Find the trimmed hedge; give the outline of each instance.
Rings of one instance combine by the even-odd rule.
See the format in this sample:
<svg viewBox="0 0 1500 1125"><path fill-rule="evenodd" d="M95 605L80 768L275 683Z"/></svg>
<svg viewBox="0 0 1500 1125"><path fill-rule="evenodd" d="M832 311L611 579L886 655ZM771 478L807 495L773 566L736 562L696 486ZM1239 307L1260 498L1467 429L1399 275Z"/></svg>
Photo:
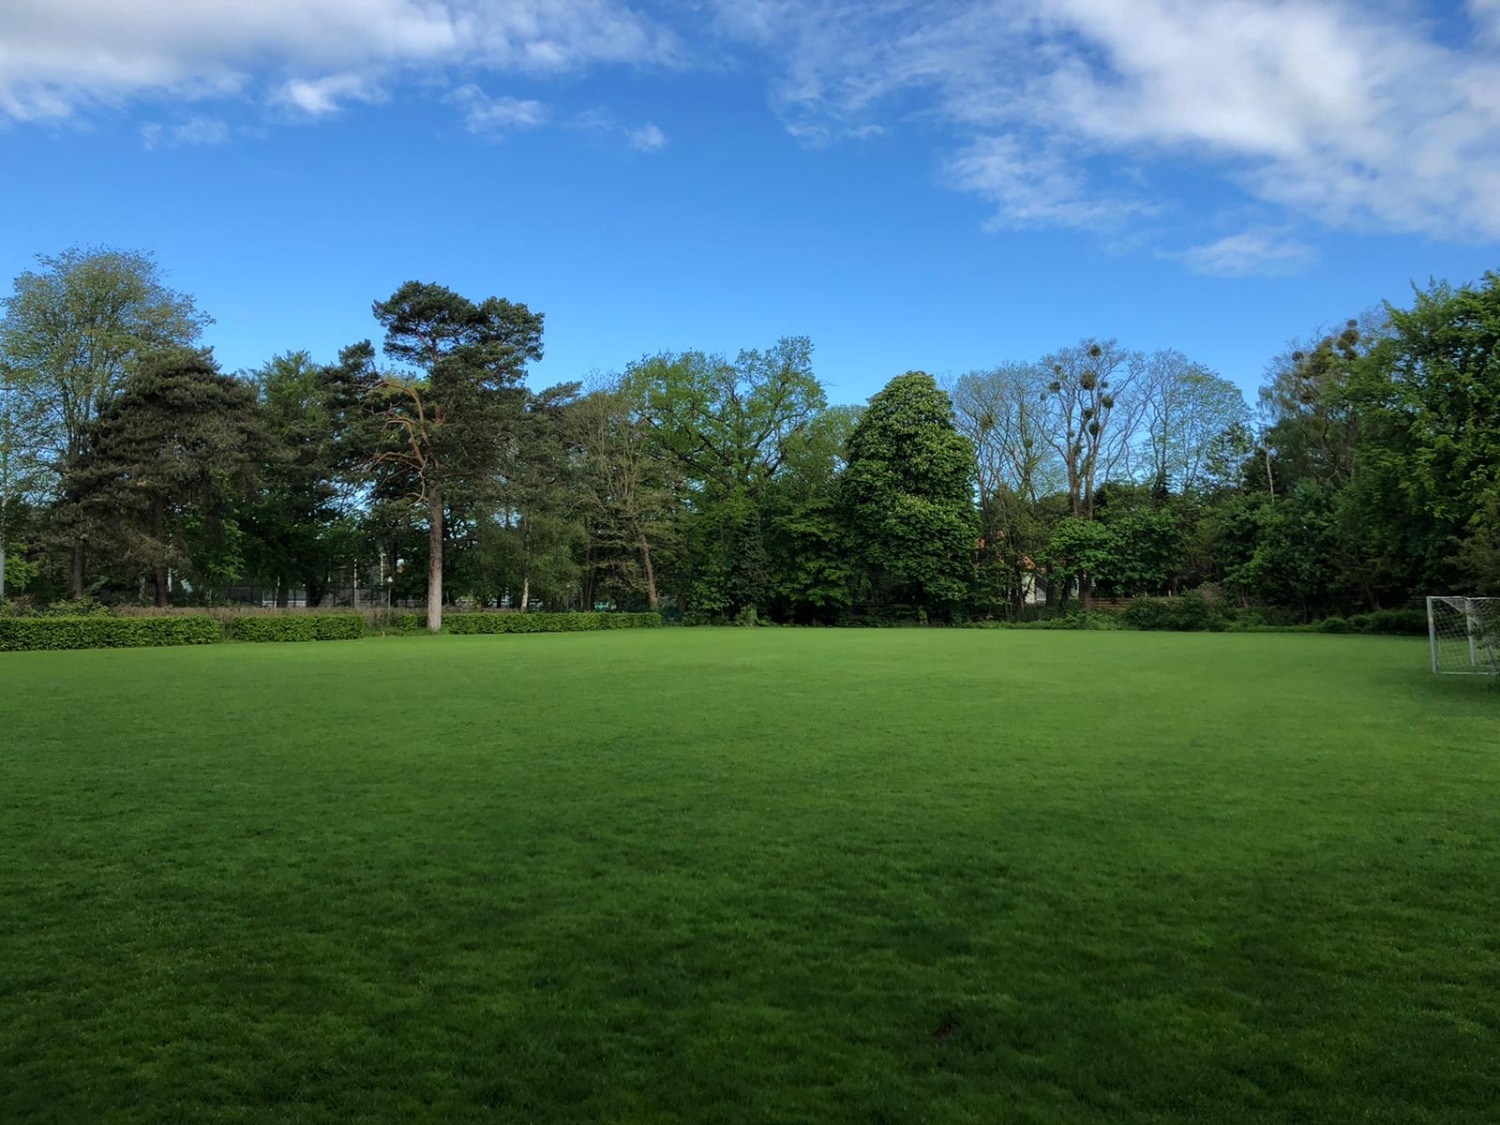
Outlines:
<svg viewBox="0 0 1500 1125"><path fill-rule="evenodd" d="M303 614L233 617L228 630L230 638L244 642L292 642L358 639L365 635L364 619L355 614Z"/></svg>
<svg viewBox="0 0 1500 1125"><path fill-rule="evenodd" d="M0 651L172 646L216 643L224 638L224 627L216 618L206 616L144 617L50 617L0 618Z"/></svg>
<svg viewBox="0 0 1500 1125"><path fill-rule="evenodd" d="M582 612L567 613L475 612L448 615L445 619L445 630L456 635L557 632L660 627L662 622L660 613L616 613Z"/></svg>

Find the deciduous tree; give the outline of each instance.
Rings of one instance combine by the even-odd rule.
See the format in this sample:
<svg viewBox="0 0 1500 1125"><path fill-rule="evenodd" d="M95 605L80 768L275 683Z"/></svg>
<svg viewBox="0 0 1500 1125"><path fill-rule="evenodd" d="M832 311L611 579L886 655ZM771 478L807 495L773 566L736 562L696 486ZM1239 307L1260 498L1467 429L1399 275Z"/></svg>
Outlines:
<svg viewBox="0 0 1500 1125"><path fill-rule="evenodd" d="M18 275L0 321L0 361L11 369L17 387L29 398L27 440L36 461L49 469L55 482L73 469L83 452L88 430L143 362L155 353L193 344L211 318L197 310L192 298L167 288L157 262L148 254L102 247L74 247L52 256L38 255L38 268ZM70 544L69 581L75 597L84 593L86 559L81 542Z"/></svg>

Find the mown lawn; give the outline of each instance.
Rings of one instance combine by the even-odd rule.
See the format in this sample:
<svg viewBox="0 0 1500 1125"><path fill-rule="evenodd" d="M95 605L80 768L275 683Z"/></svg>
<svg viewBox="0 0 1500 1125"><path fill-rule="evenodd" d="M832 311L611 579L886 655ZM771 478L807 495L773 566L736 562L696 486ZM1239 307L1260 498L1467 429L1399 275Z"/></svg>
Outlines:
<svg viewBox="0 0 1500 1125"><path fill-rule="evenodd" d="M0 1121L456 1122L1483 1122L1500 1106L1500 690L1428 675L1421 642L1328 636L932 631L667 631L0 655Z"/></svg>

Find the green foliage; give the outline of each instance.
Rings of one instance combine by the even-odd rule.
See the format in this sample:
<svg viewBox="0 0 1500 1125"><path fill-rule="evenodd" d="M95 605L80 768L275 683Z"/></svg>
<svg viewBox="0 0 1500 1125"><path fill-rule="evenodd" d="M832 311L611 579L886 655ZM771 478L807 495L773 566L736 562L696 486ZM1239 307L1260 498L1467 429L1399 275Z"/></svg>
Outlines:
<svg viewBox="0 0 1500 1125"><path fill-rule="evenodd" d="M965 599L973 576L977 529L972 498L974 453L970 441L955 430L950 398L926 373L912 372L897 377L876 395L848 438L847 465L840 484L840 496L856 558L863 564L871 591L879 601L907 604L948 613Z"/></svg>
<svg viewBox="0 0 1500 1125"><path fill-rule="evenodd" d="M1179 597L1161 598L1135 598L1120 616L1124 624L1135 629L1154 631L1180 631L1184 632L1223 631L1226 627L1225 617L1216 607L1199 594L1191 593Z"/></svg>
<svg viewBox="0 0 1500 1125"><path fill-rule="evenodd" d="M96 598L89 596L85 596L52 602L38 611L38 615L57 617L113 617L113 611L108 605Z"/></svg>
<svg viewBox="0 0 1500 1125"><path fill-rule="evenodd" d="M1056 584L1061 585L1073 576L1085 575L1108 584L1108 578L1117 567L1121 548L1120 537L1112 527L1096 519L1070 516L1059 521L1045 549L1040 553L1037 561L1053 576Z"/></svg>
<svg viewBox="0 0 1500 1125"><path fill-rule="evenodd" d="M239 571L235 548L239 539L233 503L240 490L254 483L266 439L251 386L220 373L209 353L182 350L154 355L128 382L89 429L89 446L64 478L71 502L62 525L93 547L106 547L120 564L154 577L157 605L166 604L166 574L169 569L214 579Z"/></svg>
<svg viewBox="0 0 1500 1125"><path fill-rule="evenodd" d="M283 602L292 587L303 587L310 605L322 600L329 573L349 556L352 545L349 523L335 506L337 465L336 428L332 386L325 369L314 363L308 352L300 351L276 356L253 374L269 441L260 486L240 506L240 521L245 529L245 561L250 573L264 584L273 584Z"/></svg>
<svg viewBox="0 0 1500 1125"><path fill-rule="evenodd" d="M1425 610L1409 609L1384 609L1347 617L1333 616L1321 620L1315 624L1315 629L1321 632L1405 636L1428 636L1429 624Z"/></svg>
<svg viewBox="0 0 1500 1125"><path fill-rule="evenodd" d="M1100 611L1075 611L1069 613L1026 620L1007 621L1003 620L972 623L966 627L1049 631L1117 631L1126 628L1119 615Z"/></svg>
<svg viewBox="0 0 1500 1125"><path fill-rule="evenodd" d="M660 613L621 613L587 612L560 613L477 612L451 614L446 618L447 632L458 635L591 631L621 629L661 627L662 619Z"/></svg>
<svg viewBox="0 0 1500 1125"><path fill-rule="evenodd" d="M341 410L341 445L349 462L358 465L376 501L420 501L428 524L428 628L439 629L443 604L445 521L449 508L482 503L491 498L525 398L521 384L526 364L542 357L543 316L522 305L492 296L477 304L441 285L408 281L386 301L373 303L373 314L385 329L385 355L410 366L406 371L380 372L368 340L344 349L330 375Z"/></svg>
<svg viewBox="0 0 1500 1125"><path fill-rule="evenodd" d="M216 618L205 616L136 617L80 616L0 617L0 651L142 647L213 644L224 638L224 627Z"/></svg>
<svg viewBox="0 0 1500 1125"><path fill-rule="evenodd" d="M292 642L355 639L363 637L366 631L364 620L356 614L308 614L299 613L280 615L250 615L234 617L228 629L230 639L245 642Z"/></svg>
<svg viewBox="0 0 1500 1125"><path fill-rule="evenodd" d="M700 352L664 353L644 359L628 367L623 385L660 444L690 478L718 493L756 492L776 474L796 438L827 403L823 389L811 370L811 343L806 337L787 337L767 351L743 350L732 364L723 357Z"/></svg>

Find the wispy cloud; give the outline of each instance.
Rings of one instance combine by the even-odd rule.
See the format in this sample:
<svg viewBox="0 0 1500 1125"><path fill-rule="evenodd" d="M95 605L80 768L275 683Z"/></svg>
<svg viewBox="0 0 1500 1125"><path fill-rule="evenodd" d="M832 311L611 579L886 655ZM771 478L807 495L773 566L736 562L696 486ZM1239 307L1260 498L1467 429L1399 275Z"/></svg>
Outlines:
<svg viewBox="0 0 1500 1125"><path fill-rule="evenodd" d="M468 84L454 91L451 100L461 108L467 129L472 133L492 136L509 132L536 128L546 123L550 116L550 109L541 101L508 97L489 97L477 85Z"/></svg>
<svg viewBox="0 0 1500 1125"><path fill-rule="evenodd" d="M173 124L155 122L144 125L140 130L143 146L149 150L161 147L197 146L209 146L221 144L228 139L230 132L228 125L220 119L198 116Z"/></svg>
<svg viewBox="0 0 1500 1125"><path fill-rule="evenodd" d="M1500 0L1467 0L1471 35L1443 38L1404 0L1357 4L1344 0L1021 0L1000 4L976 0L874 0L857 6L828 0L719 0L717 26L722 34L759 47L776 68L770 99L795 136L821 143L866 127L915 120L944 123L960 140L947 166L951 183L995 201L1000 224L1096 227L1138 204L1090 172L1110 160L1216 177L1263 204L1329 226L1500 240Z"/></svg>
<svg viewBox="0 0 1500 1125"><path fill-rule="evenodd" d="M312 118L324 117L336 112L349 102L377 102L383 100L384 94L371 80L361 75L349 73L326 76L318 79L294 79L281 84L273 97L277 103Z"/></svg>
<svg viewBox="0 0 1500 1125"><path fill-rule="evenodd" d="M1312 246L1293 237L1284 230L1253 229L1224 237L1212 242L1196 246L1173 256L1179 258L1189 269L1204 275L1231 278L1287 276L1299 272L1316 260L1317 254Z"/></svg>
<svg viewBox="0 0 1500 1125"><path fill-rule="evenodd" d="M270 101L314 116L326 114L351 99L368 99L395 75L461 66L501 72L551 75L601 63L643 64L670 60L678 53L677 37L619 0L255 0L131 0L6 0L0 7L0 120L64 120L94 105L119 105L144 96L189 100L211 97L245 97Z"/></svg>
<svg viewBox="0 0 1500 1125"><path fill-rule="evenodd" d="M997 212L991 226L1024 228L1063 227L1106 232L1117 230L1126 220L1154 213L1158 209L1147 199L1124 192L1104 193L1091 186L1082 164L1053 149L1032 147L1013 136L992 136L979 139L954 156L947 165L949 183L958 189L978 194L996 205Z"/></svg>
<svg viewBox="0 0 1500 1125"><path fill-rule="evenodd" d="M654 123L648 122L638 127L625 129L625 134L628 146L638 151L650 153L658 151L667 145L668 140L664 132Z"/></svg>
<svg viewBox="0 0 1500 1125"><path fill-rule="evenodd" d="M571 127L582 131L600 133L622 138L630 149L645 153L658 152L668 144L668 138L661 128L649 120L637 126L630 126L620 123L608 109L596 108L579 113L570 123Z"/></svg>

